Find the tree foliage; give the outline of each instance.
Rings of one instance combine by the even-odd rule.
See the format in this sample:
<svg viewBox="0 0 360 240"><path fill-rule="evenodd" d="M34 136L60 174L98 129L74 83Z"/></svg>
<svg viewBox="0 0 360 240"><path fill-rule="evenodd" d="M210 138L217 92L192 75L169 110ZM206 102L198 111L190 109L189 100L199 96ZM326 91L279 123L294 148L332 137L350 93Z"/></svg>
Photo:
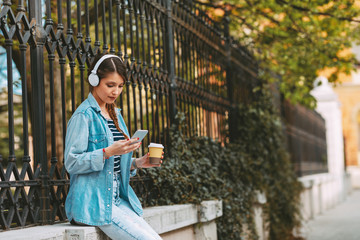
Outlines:
<svg viewBox="0 0 360 240"><path fill-rule="evenodd" d="M285 97L293 102L297 102L314 108L314 100L309 93L313 87L313 83L319 71L326 68L331 70L330 82L336 81L339 73L349 74L355 68L356 60L349 50L353 43L357 42L359 37L360 7L360 2L353 0L332 1L326 0L307 1L295 0L204 0L196 2L204 7L209 14L222 18L228 12L231 19L231 35L242 44L253 50L255 56L259 59L263 77L271 81L279 81L280 88ZM281 77L274 78L274 74Z"/></svg>

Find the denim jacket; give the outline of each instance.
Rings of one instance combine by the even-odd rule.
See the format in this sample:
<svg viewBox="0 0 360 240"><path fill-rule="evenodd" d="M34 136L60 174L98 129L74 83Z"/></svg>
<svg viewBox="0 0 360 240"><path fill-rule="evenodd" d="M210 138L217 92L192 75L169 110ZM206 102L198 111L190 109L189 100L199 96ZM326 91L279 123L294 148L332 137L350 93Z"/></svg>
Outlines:
<svg viewBox="0 0 360 240"><path fill-rule="evenodd" d="M70 186L65 205L65 211L70 222L72 220L89 225L103 225L111 223L112 215L112 205L114 156L107 159L103 158L103 149L109 146L114 142L112 134L108 127L106 119L102 116L100 108L96 100L90 92L88 97L75 111L68 123L65 144L65 167L70 175ZM143 212L140 201L129 184L130 176L130 170L132 159L132 152L121 155L121 177L119 193L121 198L129 202L136 213L141 216ZM117 110L118 120L121 130L128 135L128 130L118 108ZM131 175L135 175L137 171L132 171Z"/></svg>

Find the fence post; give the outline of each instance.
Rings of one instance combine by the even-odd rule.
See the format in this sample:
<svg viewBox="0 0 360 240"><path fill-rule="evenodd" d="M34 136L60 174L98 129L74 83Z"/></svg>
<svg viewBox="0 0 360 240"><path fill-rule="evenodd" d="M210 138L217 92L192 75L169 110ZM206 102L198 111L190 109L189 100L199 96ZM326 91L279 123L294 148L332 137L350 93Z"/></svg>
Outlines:
<svg viewBox="0 0 360 240"><path fill-rule="evenodd" d="M177 111L176 102L176 88L177 88L175 76L175 65L174 44L174 37L173 33L172 16L172 0L167 0L166 3L166 9L167 9L166 13L167 17L166 26L166 46L165 44L168 63L167 65L168 69L168 76L170 80L170 94L169 98L170 122L172 123L174 122Z"/></svg>
<svg viewBox="0 0 360 240"><path fill-rule="evenodd" d="M237 132L236 119L236 115L237 107L235 102L234 101L234 81L233 77L234 77L231 59L231 41L229 28L230 20L230 16L229 18L230 13L228 9L225 8L225 13L223 21L224 23L224 35L225 39L226 59L226 76L227 90L228 98L230 102L229 121L229 134L230 142L233 142L236 138L238 136Z"/></svg>
<svg viewBox="0 0 360 240"><path fill-rule="evenodd" d="M45 103L44 74L44 46L47 34L42 26L42 0L29 1L29 17L35 24L32 29L31 32L34 41L31 42L30 49L31 72L32 104L32 131L34 146L34 162L35 166L39 164L41 165L40 180L41 180L40 199L40 218L39 220L41 224L47 224L51 223L50 214L49 183L48 185L49 178L47 157L46 134Z"/></svg>

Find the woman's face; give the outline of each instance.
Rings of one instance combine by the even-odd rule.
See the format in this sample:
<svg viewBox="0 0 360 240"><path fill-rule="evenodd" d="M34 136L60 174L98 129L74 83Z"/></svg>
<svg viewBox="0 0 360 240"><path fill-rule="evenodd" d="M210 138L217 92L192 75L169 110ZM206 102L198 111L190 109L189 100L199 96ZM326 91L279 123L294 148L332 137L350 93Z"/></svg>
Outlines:
<svg viewBox="0 0 360 240"><path fill-rule="evenodd" d="M99 85L95 87L93 87L92 93L95 98L97 101L100 107L104 106L106 103L110 104L114 103L117 98L121 93L123 89L124 83L124 81L122 77L116 72L112 73L108 73L106 77L101 79Z"/></svg>

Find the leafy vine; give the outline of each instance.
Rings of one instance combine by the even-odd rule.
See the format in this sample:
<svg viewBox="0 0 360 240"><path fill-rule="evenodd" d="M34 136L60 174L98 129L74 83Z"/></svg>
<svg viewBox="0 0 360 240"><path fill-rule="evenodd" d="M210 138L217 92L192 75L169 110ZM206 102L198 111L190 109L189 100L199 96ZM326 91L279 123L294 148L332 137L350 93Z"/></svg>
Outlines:
<svg viewBox="0 0 360 240"><path fill-rule="evenodd" d="M170 132L171 146L166 153L165 161L160 169L150 169L146 171L157 189L156 198L143 199L145 206L191 203L199 203L204 200L219 199L223 200L223 216L217 220L218 239L258 239L255 228L253 206L256 192L260 190L266 194L267 202L264 207L265 219L267 223L270 239L294 239L293 230L300 225L301 218L299 210L300 202L299 198L302 188L293 170L285 144L281 120L271 104L269 94L264 93L260 98L249 105L239 105L237 111L238 124L237 129L239 137L224 147L207 137L186 137L183 133L186 127L184 114L177 114L177 123L172 126ZM244 230L246 225L248 231Z"/></svg>

